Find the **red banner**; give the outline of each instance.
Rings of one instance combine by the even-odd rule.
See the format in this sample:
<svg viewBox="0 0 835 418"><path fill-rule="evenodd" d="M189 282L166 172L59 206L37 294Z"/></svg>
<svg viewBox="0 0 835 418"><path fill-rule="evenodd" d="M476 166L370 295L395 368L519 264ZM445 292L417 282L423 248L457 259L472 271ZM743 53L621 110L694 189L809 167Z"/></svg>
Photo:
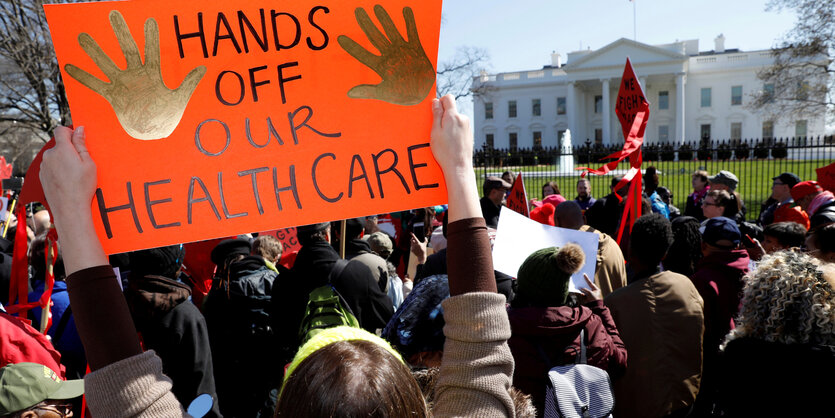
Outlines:
<svg viewBox="0 0 835 418"><path fill-rule="evenodd" d="M613 160L596 170L585 167L577 168L598 175L604 175L617 168L620 162L629 157L631 169L625 174L623 179L615 186L614 190L618 190L629 184L629 191L625 208L617 235L617 241L620 243L626 224L630 225L630 230L636 219L641 216L641 200L642 188L640 170L642 163L642 156L641 147L643 143L645 130L650 111L649 105L629 59L627 58L617 98L615 112L620 122L625 140L623 149L604 158ZM619 194L615 193L618 199L622 200Z"/></svg>
<svg viewBox="0 0 835 418"><path fill-rule="evenodd" d="M510 209L527 217L530 217L529 206L523 179L522 171L517 176L506 200L505 206Z"/></svg>

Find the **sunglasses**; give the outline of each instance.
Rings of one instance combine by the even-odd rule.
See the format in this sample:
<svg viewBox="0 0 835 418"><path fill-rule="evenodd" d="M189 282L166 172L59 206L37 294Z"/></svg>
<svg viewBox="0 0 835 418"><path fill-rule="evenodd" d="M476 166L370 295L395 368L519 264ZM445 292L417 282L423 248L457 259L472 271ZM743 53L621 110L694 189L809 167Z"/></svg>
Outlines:
<svg viewBox="0 0 835 418"><path fill-rule="evenodd" d="M33 409L50 411L61 415L63 417L69 416L72 412L72 404L58 404L56 405L46 405L40 406L33 408Z"/></svg>

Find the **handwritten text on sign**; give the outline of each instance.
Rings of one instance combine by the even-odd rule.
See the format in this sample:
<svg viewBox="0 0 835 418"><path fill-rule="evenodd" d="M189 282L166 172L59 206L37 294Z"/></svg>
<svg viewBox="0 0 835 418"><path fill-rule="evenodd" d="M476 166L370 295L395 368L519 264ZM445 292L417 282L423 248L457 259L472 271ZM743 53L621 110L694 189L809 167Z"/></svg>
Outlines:
<svg viewBox="0 0 835 418"><path fill-rule="evenodd" d="M85 125L89 149L99 168L98 187L93 205L98 232L108 252L117 252L431 205L444 202L446 191L428 145L441 5L439 0L415 3L403 0L292 2L244 1L181 2L147 0L49 5L45 9L76 126Z"/></svg>

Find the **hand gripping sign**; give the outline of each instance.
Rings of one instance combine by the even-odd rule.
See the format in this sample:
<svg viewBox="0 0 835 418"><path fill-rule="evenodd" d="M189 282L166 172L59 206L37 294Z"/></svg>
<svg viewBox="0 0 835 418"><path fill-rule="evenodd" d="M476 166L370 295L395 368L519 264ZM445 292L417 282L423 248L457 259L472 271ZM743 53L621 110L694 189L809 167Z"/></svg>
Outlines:
<svg viewBox="0 0 835 418"><path fill-rule="evenodd" d="M636 77L630 60L627 58L617 98L615 111L621 125L625 142L623 149L603 158L605 159L615 159L596 170L585 167L576 168L580 170L588 170L589 174L604 175L617 167L619 163L628 157L631 167L621 181L615 186L614 190L618 190L629 184L626 206L621 219L616 241L620 243L627 221L630 228L641 214L641 200L642 190L641 177L642 153L641 148L644 138L644 134L650 111L649 106L641 86ZM618 199L622 200L621 196L615 193ZM582 176L586 175L585 171Z"/></svg>
<svg viewBox="0 0 835 418"><path fill-rule="evenodd" d="M173 2L166 0L128 1L46 5L45 9L75 124L86 128L88 147L98 167L98 186L92 204L97 231L107 252L111 253L407 209L443 203L447 196L442 176L428 145L442 1L408 2L404 0L309 1L219 0L208 2Z"/></svg>

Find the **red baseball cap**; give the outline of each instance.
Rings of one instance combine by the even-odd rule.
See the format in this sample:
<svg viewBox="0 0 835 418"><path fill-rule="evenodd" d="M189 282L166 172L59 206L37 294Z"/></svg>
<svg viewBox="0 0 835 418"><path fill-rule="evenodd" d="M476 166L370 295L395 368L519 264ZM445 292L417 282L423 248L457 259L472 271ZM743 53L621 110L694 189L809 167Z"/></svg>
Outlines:
<svg viewBox="0 0 835 418"><path fill-rule="evenodd" d="M810 194L823 191L823 189L819 186L817 181L805 181L797 184L792 188L790 192L793 199L797 201Z"/></svg>

